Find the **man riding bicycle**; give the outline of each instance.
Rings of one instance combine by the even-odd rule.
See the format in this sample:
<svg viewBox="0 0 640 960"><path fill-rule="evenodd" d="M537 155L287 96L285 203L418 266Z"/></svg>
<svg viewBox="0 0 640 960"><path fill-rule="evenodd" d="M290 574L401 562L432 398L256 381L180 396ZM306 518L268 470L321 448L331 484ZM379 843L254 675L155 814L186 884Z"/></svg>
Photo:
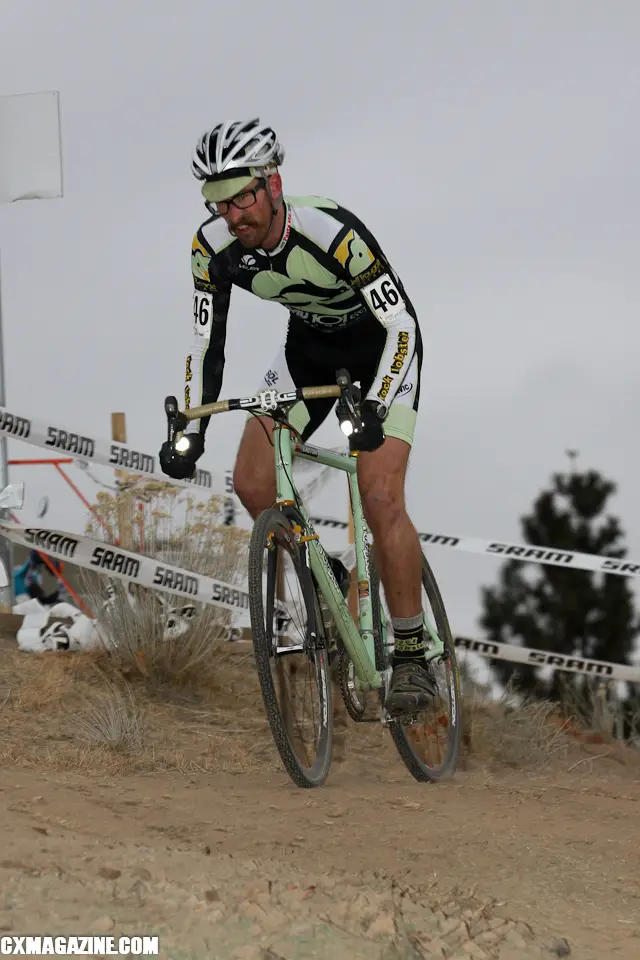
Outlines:
<svg viewBox="0 0 640 960"><path fill-rule="evenodd" d="M210 216L197 231L192 244L193 304L193 341L186 363L185 408L218 400L225 361L226 324L233 284L263 299L281 303L290 311L286 338L259 387L283 390L334 382L337 368L345 367L362 388L362 428L350 437L351 450L359 450L357 470L365 517L374 537L375 554L394 630L393 674L385 706L393 714L422 709L437 690L425 657L421 594L421 547L404 502L404 483L419 402L422 343L416 313L400 280L369 229L349 211L326 197L284 197L279 171L285 153L273 130L256 120L219 124L200 138L193 155L192 172L199 181ZM234 469L234 490L253 519L276 500L275 472L271 443L272 419L248 416ZM203 451L208 418L188 422L186 448L179 453L166 441L159 454L163 472L176 479L190 478ZM336 400L328 399L292 407L290 422L306 441L326 418Z"/></svg>

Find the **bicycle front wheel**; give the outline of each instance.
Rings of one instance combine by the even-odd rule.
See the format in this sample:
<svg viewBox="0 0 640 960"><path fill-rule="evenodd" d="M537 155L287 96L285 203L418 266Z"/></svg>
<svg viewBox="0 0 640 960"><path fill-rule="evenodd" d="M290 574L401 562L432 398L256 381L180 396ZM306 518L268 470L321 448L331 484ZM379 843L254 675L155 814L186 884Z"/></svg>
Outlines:
<svg viewBox="0 0 640 960"><path fill-rule="evenodd" d="M272 734L284 767L295 784L305 788L319 786L325 781L330 767L332 747L332 698L328 655L314 584L304 556L306 546L296 543L291 521L279 509L269 508L261 513L254 524L249 550L249 595L254 654L265 710Z"/></svg>

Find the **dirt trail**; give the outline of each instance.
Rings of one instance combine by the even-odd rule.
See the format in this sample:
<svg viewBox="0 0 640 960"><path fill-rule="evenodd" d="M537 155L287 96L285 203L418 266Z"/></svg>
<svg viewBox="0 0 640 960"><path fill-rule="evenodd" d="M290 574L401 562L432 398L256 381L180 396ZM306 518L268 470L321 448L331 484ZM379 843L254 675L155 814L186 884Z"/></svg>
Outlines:
<svg viewBox="0 0 640 960"><path fill-rule="evenodd" d="M306 791L295 788L282 770L256 703L245 727L227 705L206 717L200 704L185 721L183 707L151 699L145 706L153 737L143 758L110 762L101 751L79 753L68 723L82 669L80 660L19 655L0 651L0 824L0 932L4 934L159 934L162 957L184 960L426 960L450 957L499 960L564 956L585 960L640 958L640 763L596 755L607 747L581 747L542 772L493 771L478 765L459 772L454 781L434 787L414 782L398 758L387 734L378 727L350 727L345 762L335 764L324 787ZM244 742L246 762L234 762ZM172 766L168 747L181 749Z"/></svg>
<svg viewBox="0 0 640 960"><path fill-rule="evenodd" d="M163 933L163 956L252 957L236 948L263 940L266 957L404 956L382 952L395 927L378 918L391 916L391 881L416 892L418 903L434 908L473 893L478 910L495 899L505 907L487 912L530 924L538 944L565 937L575 958L640 957L640 843L638 839L640 784L624 775L521 776L458 775L457 782L435 788L414 783L391 756L368 773L356 759L337 768L323 789L311 792L296 790L280 772L231 775L101 777L6 768L0 775L0 816L3 826L1 929L9 932L69 933L70 923L79 932ZM366 891L374 895L374 943L349 933L340 899L365 894L355 913L366 914ZM315 922L332 932L317 932L316 952L285 942L295 920L311 938ZM269 880L282 892L269 896Z"/></svg>

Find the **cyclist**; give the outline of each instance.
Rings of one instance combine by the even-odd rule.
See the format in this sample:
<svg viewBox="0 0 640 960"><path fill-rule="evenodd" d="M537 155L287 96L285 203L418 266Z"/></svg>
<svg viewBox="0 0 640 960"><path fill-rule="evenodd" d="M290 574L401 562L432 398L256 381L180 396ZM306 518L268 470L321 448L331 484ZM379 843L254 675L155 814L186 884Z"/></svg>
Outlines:
<svg viewBox="0 0 640 960"><path fill-rule="evenodd" d="M422 343L416 313L399 279L372 233L355 215L328 198L284 196L279 168L285 155L273 129L256 119L219 124L199 138L191 163L210 216L198 229L192 243L193 307L193 340L186 362L185 407L214 402L220 394L225 358L226 325L232 287L237 286L265 300L279 302L289 310L288 333L276 357L264 375L260 388L290 389L335 381L335 370L345 366L362 389L362 428L350 438L351 449L358 449L358 478L366 520L373 534L377 560L394 631L393 671L386 706L392 714L423 708L435 693L435 681L424 657L425 639L422 623L420 542L405 507L404 483L419 402ZM272 420L248 416L234 469L234 489L253 519L276 500L275 473L270 439ZM161 469L172 478L190 478L203 451L208 420L190 421L186 434L189 446L180 454L166 441L160 452ZM306 441L327 416L336 401L330 399L296 404L289 420Z"/></svg>

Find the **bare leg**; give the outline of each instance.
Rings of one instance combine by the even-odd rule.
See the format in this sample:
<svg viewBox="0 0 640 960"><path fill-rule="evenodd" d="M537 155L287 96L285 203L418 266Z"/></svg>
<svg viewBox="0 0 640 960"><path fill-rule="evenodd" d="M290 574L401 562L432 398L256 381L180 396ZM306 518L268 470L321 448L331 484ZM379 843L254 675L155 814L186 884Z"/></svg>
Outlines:
<svg viewBox="0 0 640 960"><path fill-rule="evenodd" d="M389 436L378 450L358 454L358 477L365 517L374 537L374 550L393 625L395 647L392 662L393 674L385 704L391 714L415 713L427 705L437 690L431 673L425 661L425 640L422 618L421 574L422 554L417 532L407 513L404 496L404 484L410 448L405 442Z"/></svg>
<svg viewBox="0 0 640 960"><path fill-rule="evenodd" d="M235 491L245 508L254 520L265 509L276 501L276 488L274 458L272 443L274 423L270 417L251 419L246 423L236 459L233 478Z"/></svg>
<svg viewBox="0 0 640 960"><path fill-rule="evenodd" d="M358 453L358 479L365 517L374 537L375 554L390 613L393 618L411 618L421 614L421 575L422 553L417 532L407 513L404 495L404 486L410 447L403 441L390 436L377 451Z"/></svg>

